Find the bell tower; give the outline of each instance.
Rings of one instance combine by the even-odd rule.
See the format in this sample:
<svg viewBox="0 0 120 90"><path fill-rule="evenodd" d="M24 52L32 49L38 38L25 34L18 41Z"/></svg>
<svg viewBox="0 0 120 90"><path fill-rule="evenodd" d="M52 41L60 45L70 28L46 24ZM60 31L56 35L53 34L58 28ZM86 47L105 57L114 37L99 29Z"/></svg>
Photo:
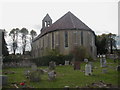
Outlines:
<svg viewBox="0 0 120 90"><path fill-rule="evenodd" d="M43 19L42 22L42 30L44 30L44 28L48 27L52 24L52 20L49 15L48 13Z"/></svg>

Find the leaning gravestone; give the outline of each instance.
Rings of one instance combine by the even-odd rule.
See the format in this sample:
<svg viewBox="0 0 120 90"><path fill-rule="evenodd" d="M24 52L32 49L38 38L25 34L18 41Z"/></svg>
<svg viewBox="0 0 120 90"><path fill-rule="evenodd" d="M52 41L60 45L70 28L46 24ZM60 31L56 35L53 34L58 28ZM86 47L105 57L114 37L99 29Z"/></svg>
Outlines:
<svg viewBox="0 0 120 90"><path fill-rule="evenodd" d="M33 63L31 67L32 71L36 71L37 70L37 66L34 64Z"/></svg>
<svg viewBox="0 0 120 90"><path fill-rule="evenodd" d="M55 69L55 65L53 61L49 62L49 68L50 70L54 70Z"/></svg>
<svg viewBox="0 0 120 90"><path fill-rule="evenodd" d="M69 65L69 61L65 61L65 65Z"/></svg>
<svg viewBox="0 0 120 90"><path fill-rule="evenodd" d="M85 75L92 75L92 68L91 64L86 64L85 67Z"/></svg>
<svg viewBox="0 0 120 90"><path fill-rule="evenodd" d="M48 79L51 80L55 80L56 74L56 73L53 69L53 71L48 72Z"/></svg>
<svg viewBox="0 0 120 90"><path fill-rule="evenodd" d="M87 63L88 61L88 59L84 59L84 62Z"/></svg>
<svg viewBox="0 0 120 90"><path fill-rule="evenodd" d="M7 83L8 77L5 75L0 75L0 79L2 79L1 82L2 80L2 85L7 85Z"/></svg>

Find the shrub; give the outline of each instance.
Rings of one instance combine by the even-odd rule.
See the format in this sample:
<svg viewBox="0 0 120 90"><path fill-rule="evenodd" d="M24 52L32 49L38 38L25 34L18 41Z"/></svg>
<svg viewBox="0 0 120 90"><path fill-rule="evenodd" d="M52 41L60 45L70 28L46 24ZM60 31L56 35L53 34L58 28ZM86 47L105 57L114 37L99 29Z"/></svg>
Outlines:
<svg viewBox="0 0 120 90"><path fill-rule="evenodd" d="M75 61L83 61L85 57L86 58L87 57L87 53L85 47L81 46L79 47L78 46L74 47L75 48L71 51L71 55L72 54Z"/></svg>
<svg viewBox="0 0 120 90"><path fill-rule="evenodd" d="M48 66L50 61L52 61L56 62L57 65L62 64L64 64L65 60L70 61L71 61L72 56L70 55L56 55L58 56L54 55L47 55L49 56L45 56L37 58L31 59L32 63L33 62L38 66Z"/></svg>

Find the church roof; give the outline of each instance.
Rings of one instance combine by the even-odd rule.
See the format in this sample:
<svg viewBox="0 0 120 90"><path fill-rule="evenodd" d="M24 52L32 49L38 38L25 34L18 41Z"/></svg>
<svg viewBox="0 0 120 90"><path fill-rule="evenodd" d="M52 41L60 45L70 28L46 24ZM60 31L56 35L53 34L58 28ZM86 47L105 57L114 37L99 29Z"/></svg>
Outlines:
<svg viewBox="0 0 120 90"><path fill-rule="evenodd" d="M69 11L68 13L67 13L55 22L53 24L48 27L47 27L43 30L42 31L40 35L39 34L38 38L42 36L47 33L57 30L88 30L93 31L85 24L73 14Z"/></svg>

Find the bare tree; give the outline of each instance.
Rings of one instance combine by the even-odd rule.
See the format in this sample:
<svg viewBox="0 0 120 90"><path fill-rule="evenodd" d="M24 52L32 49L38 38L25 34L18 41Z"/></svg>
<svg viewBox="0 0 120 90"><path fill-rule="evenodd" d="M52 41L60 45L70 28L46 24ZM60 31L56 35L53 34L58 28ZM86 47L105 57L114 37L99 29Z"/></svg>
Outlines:
<svg viewBox="0 0 120 90"><path fill-rule="evenodd" d="M22 37L22 44L23 56L25 54L26 44L27 40L28 30L26 28L22 28L20 31L20 32L22 35L21 39Z"/></svg>
<svg viewBox="0 0 120 90"><path fill-rule="evenodd" d="M12 29L9 34L10 37L11 35L12 41L12 49L14 54L14 56L17 49L18 45L17 41L18 43L18 38L19 28L15 28L17 29Z"/></svg>

